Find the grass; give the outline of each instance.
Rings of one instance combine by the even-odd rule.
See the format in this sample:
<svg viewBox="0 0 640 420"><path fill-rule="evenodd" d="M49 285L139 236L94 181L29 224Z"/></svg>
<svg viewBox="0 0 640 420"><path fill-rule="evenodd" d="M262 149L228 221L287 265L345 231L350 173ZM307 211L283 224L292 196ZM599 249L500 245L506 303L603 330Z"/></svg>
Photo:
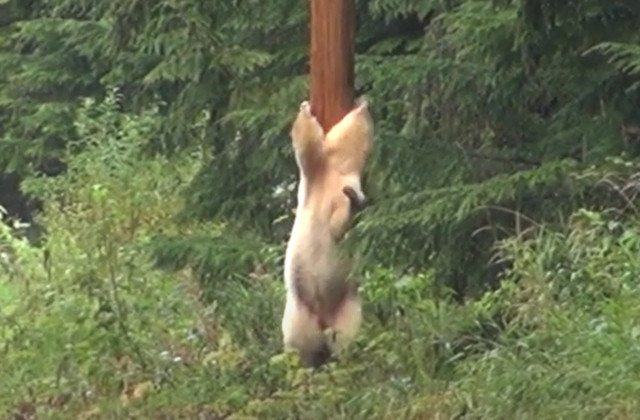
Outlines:
<svg viewBox="0 0 640 420"><path fill-rule="evenodd" d="M401 280L390 267L370 266L364 286L365 327L356 341L337 362L317 372L299 369L294 355L282 354L279 321L285 301L277 249L243 246L251 241L226 230L224 224L178 224L172 217L183 206L179 192L198 169L199 157L150 158L141 153L147 120L129 121L134 127L109 127L109 119L81 120L87 127L85 151L68 158L69 173L54 179L32 179L24 187L44 200L45 209L39 220L48 231L43 247L35 247L6 233L11 231L2 224L3 242L16 254L0 277L0 418L76 419L463 419L467 420L622 419L637 418L640 383L636 373L640 365L640 329L639 282L640 222L633 217L615 224L599 213L580 211L561 230L540 229L536 237L507 239L498 250L511 263L500 288L460 305L434 298L429 292L435 279L429 270ZM160 232L192 244L182 270L160 270L153 256ZM260 272L244 272L258 259L262 264ZM117 131L120 144L102 141ZM43 265L45 248L50 256ZM226 261L235 261L232 271Z"/></svg>

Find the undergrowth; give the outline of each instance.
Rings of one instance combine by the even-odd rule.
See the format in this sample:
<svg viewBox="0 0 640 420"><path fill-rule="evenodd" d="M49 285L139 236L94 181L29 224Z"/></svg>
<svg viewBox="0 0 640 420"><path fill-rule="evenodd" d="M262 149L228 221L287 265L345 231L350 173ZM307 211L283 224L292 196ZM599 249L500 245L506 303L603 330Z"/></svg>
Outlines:
<svg viewBox="0 0 640 420"><path fill-rule="evenodd" d="M638 411L640 352L640 295L640 222L635 215L626 218L582 209L563 227L536 226L530 233L502 241L495 253L508 267L498 288L462 305L435 296L434 270L402 276L387 266L370 266L364 272L365 327L358 338L337 361L316 373L298 368L295 356L281 353L279 318L285 302L280 271L282 248L268 247L252 252L247 264L257 267L250 275L240 275L216 266L213 279L190 253L178 270L158 269L154 244L163 235L200 237L209 254L238 251L243 239L220 222L184 224L173 217L183 208L182 192L204 161L197 151L170 158L149 154L146 147L159 119L153 112L135 117L118 113L113 98L100 105L86 103L76 122L82 140L69 145L66 158L68 172L55 178L29 178L23 187L44 201L44 209L38 220L46 234L40 247L16 236L9 223L0 224L0 418L25 419L405 419L632 419ZM220 264L237 257L220 255Z"/></svg>

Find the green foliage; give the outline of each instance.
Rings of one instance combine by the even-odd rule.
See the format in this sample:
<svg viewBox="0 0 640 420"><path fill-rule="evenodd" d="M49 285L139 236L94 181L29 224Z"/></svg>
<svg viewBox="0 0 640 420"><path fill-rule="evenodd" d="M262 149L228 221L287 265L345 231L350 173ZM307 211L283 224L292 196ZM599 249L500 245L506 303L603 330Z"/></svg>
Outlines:
<svg viewBox="0 0 640 420"><path fill-rule="evenodd" d="M623 153L634 159L638 153L637 75L637 27L640 11L633 1L615 3L593 0L552 5L536 1L422 1L370 0L357 2L356 88L372 98L376 127L376 150L367 172L369 194L384 204L363 216L358 241L361 254L376 256L383 228L386 247L399 249L387 263L424 269L438 259L439 282L463 295L479 293L488 284L496 284L496 272L473 269L473 276L459 272L461 259L478 268L488 264L486 249L516 227L512 217L500 217L488 211L484 221L477 215L484 209L498 206L537 220L562 221L581 204L585 184L566 182L545 184L541 179L569 179L588 165L602 165L606 157ZM79 134L73 123L82 96L103 99L109 85L120 86L122 110L137 112L158 101L162 117L148 149L172 154L177 148L201 147L206 163L185 193L184 219L216 220L243 236L278 248L291 222L292 187L296 173L288 139L288 127L298 104L306 95L308 9L293 2L181 2L86 2L80 7L65 0L58 0L22 8L14 1L0 44L0 84L2 137L0 144L1 167L27 174L30 168L45 170ZM402 222L387 226L389 219L398 218L395 202L402 202ZM486 233L459 247L460 238L470 238L479 227ZM416 246L427 241L433 246Z"/></svg>
<svg viewBox="0 0 640 420"><path fill-rule="evenodd" d="M77 396L87 393L113 392L127 375L138 375L134 366L145 366L149 359L159 363L156 347L169 346L173 334L184 334L184 321L176 318L171 313L189 311L189 306L169 276L152 270L151 261L142 250L150 235L175 212L176 202L168 199L175 191L177 178L158 177L158 171L165 172L170 166L175 174L189 176L194 159L140 161L140 149L147 140L144 134L156 119L150 115L135 117L119 114L113 110L113 96L102 105L81 110L77 122L84 151L68 161L69 169L64 177L32 179L25 186L45 201L45 212L42 221L47 231L44 248L32 248L23 241L7 237L9 247L19 256L13 262L16 274L2 279L11 282L21 296L20 301L12 301L13 309L3 313L2 331L3 349L1 407L14 409L16 403L34 393L38 397L64 398L67 394ZM115 363L125 362L123 358L130 358L131 368L112 375ZM151 325L160 317L168 323ZM86 377L96 378L97 382L89 384ZM69 153L76 144L69 145Z"/></svg>
<svg viewBox="0 0 640 420"><path fill-rule="evenodd" d="M637 409L637 380L632 373L640 361L633 350L640 330L637 323L638 275L637 255L640 236L637 216L624 223L602 214L584 210L575 214L566 232L543 231L531 239L514 239L504 242L502 251L513 263L500 290L486 299L492 305L498 305L509 320L494 350L480 356L470 358L459 366L460 373L464 378L459 391L470 396L469 418L586 418L633 418Z"/></svg>
<svg viewBox="0 0 640 420"><path fill-rule="evenodd" d="M297 369L295 357L281 352L278 328L285 295L278 274L270 270L282 263L264 258L272 252L267 248L257 252L266 268L251 275L236 276L224 270L227 260L209 266L219 277L214 284L201 281L199 262L217 260L188 253L173 275L154 268L158 248L149 246L162 232L170 236L183 231L187 238L197 238L213 254L246 247L246 239L231 237L223 225L184 224L172 217L185 204L178 193L198 170L202 160L198 154L184 152L173 157L150 156L144 151L158 118L154 111L136 116L118 112L113 94L102 104L87 102L79 111L77 125L81 144L72 143L65 157L69 170L57 178L30 178L24 186L45 201L40 220L47 232L44 248L37 248L14 236L9 225L0 224L3 249L11 254L0 277L0 298L9 303L0 312L1 375L0 400L4 415L24 416L32 412L45 419L84 418L191 418L202 416L233 418L367 419L372 418L554 419L579 414L579 418L632 417L637 409L637 382L632 367L639 363L632 348L638 336L637 311L640 240L640 219L582 210L576 213L563 231L537 226L499 243L498 256L511 264L497 290L460 306L438 296L435 270L398 278L395 271L382 265L367 267L363 291L366 325L358 340L335 362L318 373ZM630 200L637 182L633 178L620 184ZM201 231L211 232L209 241Z"/></svg>
<svg viewBox="0 0 640 420"><path fill-rule="evenodd" d="M366 170L366 190L372 201L346 240L358 257L366 323L362 334L338 361L320 372L298 370L294 356L281 354L279 320L283 307L282 260L295 199L296 170L287 131L298 105L307 95L309 11L297 1L134 1L0 0L0 203L14 210L12 180L20 176L23 190L43 203L37 222L45 232L38 245L20 238L25 229L4 213L0 233L0 417L25 418L35 408L39 418L183 418L480 419L633 418L638 410L635 343L638 336L638 192L640 51L639 47L640 3L634 1L576 0L561 2L494 0L356 0L356 89L370 97L376 130L375 150Z"/></svg>
<svg viewBox="0 0 640 420"><path fill-rule="evenodd" d="M88 417L92 418L178 416L190 416L205 413L215 415L288 417L292 413L323 418L333 417L335 405L351 401L343 415L356 418L376 412L391 414L408 410L396 401L399 395L406 401L416 397L399 378L395 389L385 391L382 382L390 380L386 368L371 374L363 384L363 394L353 398L351 376L367 373L369 364L355 352L350 355L355 365L310 376L308 372L298 371L289 356L280 356L280 341L276 333L283 302L282 283L268 273L255 276L252 281L217 283L210 304L200 302L201 287L189 266L173 276L153 268L149 244L161 230L171 235L179 231L194 235L205 227L172 223L172 216L181 204L179 191L198 168L202 158L186 152L170 159L143 153L159 117L153 112L136 116L118 112L116 96L110 95L101 105L87 101L79 111L76 125L81 139L70 144L64 157L69 171L55 178L29 178L24 188L44 200L44 210L39 220L47 230L43 248L37 248L11 235L9 227L2 225L2 240L15 256L9 264L15 275L2 274L0 285L8 284L20 300L2 295L12 303L0 313L0 346L2 353L0 400L4 415L23 416L36 411L41 418ZM386 345L391 345L402 352L384 362L395 375L412 375L408 362L423 344L402 349L401 343L372 324L377 340L366 345L370 352L383 360L389 355ZM403 328L406 340L421 336L422 328ZM213 247L223 226L211 225ZM416 284L407 296L427 298ZM367 397L384 391L388 396L378 403ZM438 308L431 303L425 327ZM431 383L424 369L418 380ZM407 318L393 321L408 327Z"/></svg>

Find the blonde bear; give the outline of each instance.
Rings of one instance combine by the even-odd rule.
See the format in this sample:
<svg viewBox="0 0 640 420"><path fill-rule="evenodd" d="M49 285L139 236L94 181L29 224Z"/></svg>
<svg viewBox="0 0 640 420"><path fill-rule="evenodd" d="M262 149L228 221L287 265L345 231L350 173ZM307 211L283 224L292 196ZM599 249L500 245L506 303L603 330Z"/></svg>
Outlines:
<svg viewBox="0 0 640 420"><path fill-rule="evenodd" d="M296 216L286 251L285 262L285 282L287 297L282 323L284 348L297 350L303 365L317 367L328 361L332 354L338 351L354 338L362 323L361 306L355 285L349 279L350 268L347 260L342 257L337 245L351 225L354 212L363 205L365 199L361 185L361 175L372 148L373 140L373 124L366 100L361 100L355 108L351 111L326 134L311 112L310 104L306 101L302 103L291 131L292 142L300 176L298 188Z"/></svg>

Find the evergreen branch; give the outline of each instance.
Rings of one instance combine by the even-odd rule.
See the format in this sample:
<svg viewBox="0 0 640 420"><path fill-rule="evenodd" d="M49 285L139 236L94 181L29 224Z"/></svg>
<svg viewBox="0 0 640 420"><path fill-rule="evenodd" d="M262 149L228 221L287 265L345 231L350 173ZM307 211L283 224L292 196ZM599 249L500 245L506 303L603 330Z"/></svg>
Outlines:
<svg viewBox="0 0 640 420"><path fill-rule="evenodd" d="M511 157L491 155L485 154L480 152L467 149L458 142L455 142L456 147L460 149L463 153L469 157L486 160L497 162L515 164L520 164L538 167L542 164L539 160L535 160L517 156Z"/></svg>

